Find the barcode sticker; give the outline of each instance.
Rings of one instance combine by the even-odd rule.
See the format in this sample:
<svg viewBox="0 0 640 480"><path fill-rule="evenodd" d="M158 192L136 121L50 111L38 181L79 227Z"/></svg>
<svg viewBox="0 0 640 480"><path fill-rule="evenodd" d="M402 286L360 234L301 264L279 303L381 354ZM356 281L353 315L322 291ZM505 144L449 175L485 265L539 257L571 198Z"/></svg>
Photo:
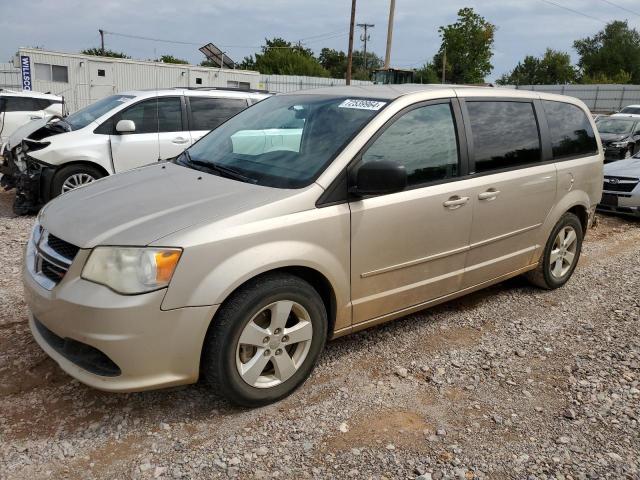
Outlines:
<svg viewBox="0 0 640 480"><path fill-rule="evenodd" d="M340 104L338 108L346 108L368 110L379 110L386 105L386 102L362 99L347 99Z"/></svg>

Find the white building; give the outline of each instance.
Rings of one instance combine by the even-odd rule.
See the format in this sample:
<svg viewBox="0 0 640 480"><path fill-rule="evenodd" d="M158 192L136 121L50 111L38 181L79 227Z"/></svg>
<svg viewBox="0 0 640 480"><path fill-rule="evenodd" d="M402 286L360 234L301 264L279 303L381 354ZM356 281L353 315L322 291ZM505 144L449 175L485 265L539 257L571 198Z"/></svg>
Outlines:
<svg viewBox="0 0 640 480"><path fill-rule="evenodd" d="M111 94L128 90L176 87L228 87L258 89L260 82L260 73L253 71L223 69L190 65L170 64L148 61L143 61L48 51L38 49L20 48L13 64L21 71L22 85L17 85L18 88L29 85L32 90L52 93L64 96L68 111L73 112Z"/></svg>

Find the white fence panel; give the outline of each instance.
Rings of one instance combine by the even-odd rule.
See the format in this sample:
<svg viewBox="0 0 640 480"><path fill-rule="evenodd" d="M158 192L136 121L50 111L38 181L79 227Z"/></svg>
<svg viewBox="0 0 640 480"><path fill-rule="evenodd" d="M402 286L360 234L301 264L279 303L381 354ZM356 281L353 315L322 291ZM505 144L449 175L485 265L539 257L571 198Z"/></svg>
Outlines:
<svg viewBox="0 0 640 480"><path fill-rule="evenodd" d="M608 113L618 111L623 107L630 104L640 104L640 85L631 85L604 84L600 85L521 85L514 88L566 95L575 97L581 100L594 112Z"/></svg>
<svg viewBox="0 0 640 480"><path fill-rule="evenodd" d="M346 85L346 80L342 79L319 77L284 75L261 75L260 80L260 87L271 92L286 93L301 90L325 87L334 86L342 86ZM373 83L369 81L352 80L351 85L370 85Z"/></svg>
<svg viewBox="0 0 640 480"><path fill-rule="evenodd" d="M12 63L0 63L0 88L9 89L16 89L21 90L22 86L21 70L17 68L16 69Z"/></svg>

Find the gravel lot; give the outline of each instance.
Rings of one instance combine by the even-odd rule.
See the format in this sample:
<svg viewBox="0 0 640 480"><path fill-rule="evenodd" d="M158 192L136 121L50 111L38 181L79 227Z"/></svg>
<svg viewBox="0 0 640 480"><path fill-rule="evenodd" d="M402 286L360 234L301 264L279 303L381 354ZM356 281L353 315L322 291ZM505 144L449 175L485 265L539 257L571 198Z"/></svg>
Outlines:
<svg viewBox="0 0 640 480"><path fill-rule="evenodd" d="M92 390L67 377L39 348L29 335L20 281L21 252L34 218L11 218L12 194L0 193L0 426L0 479L73 478L416 478L425 479L526 478L533 479L640 478L640 222L601 216L598 227L589 234L579 266L570 284L555 292L537 291L518 278L471 296L329 344L311 379L296 394L278 404L250 411L236 408L213 396L203 385L150 393L112 395Z"/></svg>

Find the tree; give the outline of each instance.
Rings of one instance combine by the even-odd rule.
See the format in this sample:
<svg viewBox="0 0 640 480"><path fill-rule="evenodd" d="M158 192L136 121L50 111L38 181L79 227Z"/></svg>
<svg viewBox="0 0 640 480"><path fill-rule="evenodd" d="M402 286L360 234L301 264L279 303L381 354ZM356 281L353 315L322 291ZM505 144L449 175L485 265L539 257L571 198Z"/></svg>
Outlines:
<svg viewBox="0 0 640 480"><path fill-rule="evenodd" d="M344 52L329 48L323 48L320 53L318 59L323 68L328 71L330 76L334 78L344 78L347 65L347 56Z"/></svg>
<svg viewBox="0 0 640 480"><path fill-rule="evenodd" d="M453 83L484 83L484 79L493 69L491 62L496 27L478 14L471 8L463 8L458 11L458 19L455 23L439 27L439 33L442 39L440 50L434 57L432 62L436 69L438 78L442 76L442 69L443 57L446 49L446 81Z"/></svg>
<svg viewBox="0 0 640 480"><path fill-rule="evenodd" d="M435 67L432 63L427 62L420 68L415 71L414 81L417 83L427 84L440 83L442 79L438 77L437 71Z"/></svg>
<svg viewBox="0 0 640 480"><path fill-rule="evenodd" d="M99 56L117 58L130 59L131 57L121 52L117 52L112 50L106 49L104 51L98 47L95 47L82 50L81 53L87 55Z"/></svg>
<svg viewBox="0 0 640 480"><path fill-rule="evenodd" d="M628 73L629 81L624 83L640 83L640 33L635 29L630 29L627 21L614 21L607 24L605 28L592 37L588 37L574 42L574 46L580 57L578 64L584 77L583 82L588 79L600 79L621 80L628 76L621 75L622 71Z"/></svg>
<svg viewBox="0 0 640 480"><path fill-rule="evenodd" d="M261 73L266 74L297 75L320 76L324 77L328 76L328 72L322 66L314 56L312 50L305 48L300 45L295 45L281 38L274 38L273 40L265 39L265 45L261 48L262 53L258 53L253 56L245 57L240 64L240 68L257 70Z"/></svg>
<svg viewBox="0 0 640 480"><path fill-rule="evenodd" d="M571 59L569 53L558 51L548 48L543 56L539 58L529 55L525 57L523 61L518 63L514 69L509 73L504 75L497 80L497 83L503 85L533 85L564 84L575 83L577 76L577 72L575 67L571 63Z"/></svg>
<svg viewBox="0 0 640 480"><path fill-rule="evenodd" d="M323 48L318 58L319 62L325 70L327 70L330 76L334 78L346 78L347 56L345 52L327 48ZM367 52L366 59L366 68L365 70L364 51L354 51L353 55L352 78L359 80L370 80L372 71L382 66L383 62L381 58L372 52Z"/></svg>
<svg viewBox="0 0 640 480"><path fill-rule="evenodd" d="M174 64L188 64L190 63L186 60L174 57L173 55L162 55L160 58L155 60L156 62L160 62Z"/></svg>

